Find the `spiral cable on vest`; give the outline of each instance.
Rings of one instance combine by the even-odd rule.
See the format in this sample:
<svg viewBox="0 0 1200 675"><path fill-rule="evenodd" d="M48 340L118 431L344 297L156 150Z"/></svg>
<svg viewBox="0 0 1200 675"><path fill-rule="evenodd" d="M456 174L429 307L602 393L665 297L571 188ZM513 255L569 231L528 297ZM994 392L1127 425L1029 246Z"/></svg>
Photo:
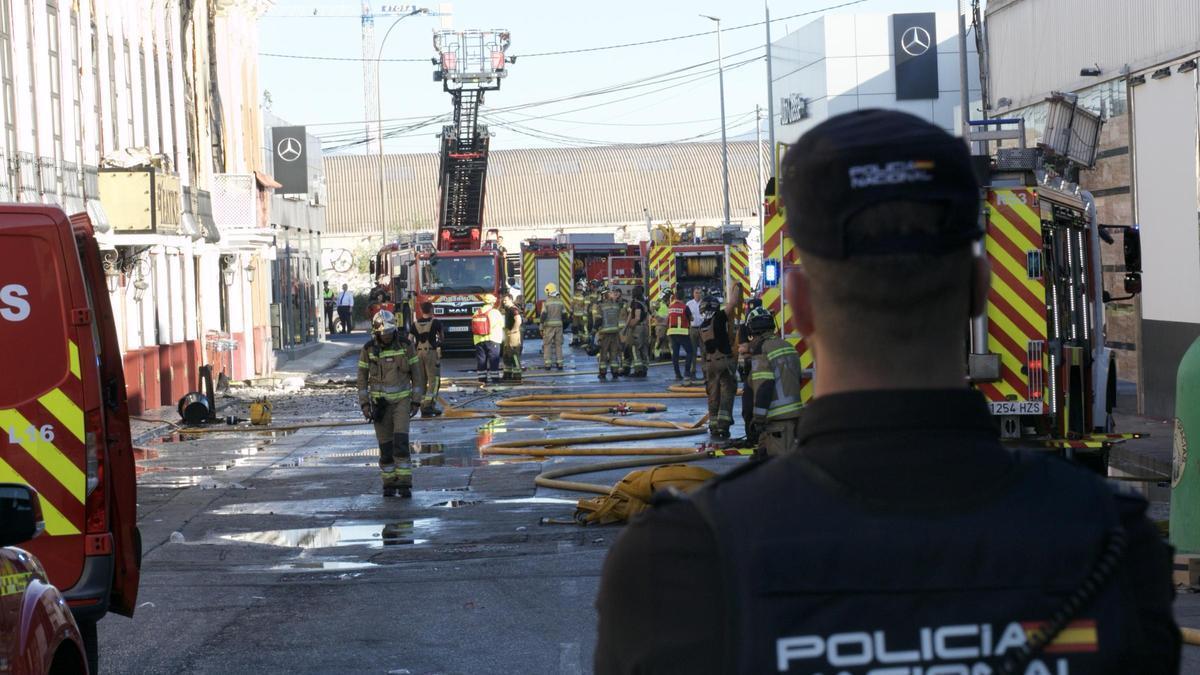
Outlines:
<svg viewBox="0 0 1200 675"><path fill-rule="evenodd" d="M1024 672L1028 664L1063 631L1068 624L1086 605L1092 601L1118 568L1129 542L1124 527L1116 526L1110 530L1106 546L1082 584L1063 603L1045 626L1037 631L1025 645L1006 654L996 671L1002 675L1011 675Z"/></svg>

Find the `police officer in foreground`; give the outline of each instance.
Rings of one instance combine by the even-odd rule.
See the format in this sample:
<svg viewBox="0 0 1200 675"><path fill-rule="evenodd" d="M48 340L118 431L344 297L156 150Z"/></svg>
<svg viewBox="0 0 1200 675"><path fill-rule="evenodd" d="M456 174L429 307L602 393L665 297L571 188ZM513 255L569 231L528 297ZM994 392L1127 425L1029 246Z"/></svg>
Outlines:
<svg viewBox="0 0 1200 675"><path fill-rule="evenodd" d="M803 412L794 452L739 468L683 499L664 500L629 524L608 555L600 587L595 672L765 673L769 672L1174 673L1179 668L1180 636L1172 615L1171 550L1145 516L1146 503L1067 461L1041 453L1010 450L1000 443L985 400L966 385L967 319L984 311L989 284L989 264L971 250L981 236L979 192L964 143L921 119L894 111L865 110L831 118L806 133L784 156L780 182L791 235L805 263L786 284L791 314L817 356L814 396Z"/></svg>
<svg viewBox="0 0 1200 675"><path fill-rule="evenodd" d="M397 328L395 315L390 310L379 310L372 319L372 339L363 346L359 354L357 377L358 399L363 415L373 423L380 454L379 464L384 496L411 497L412 479L409 443L409 421L420 407L425 388L425 378L416 352L406 334Z"/></svg>

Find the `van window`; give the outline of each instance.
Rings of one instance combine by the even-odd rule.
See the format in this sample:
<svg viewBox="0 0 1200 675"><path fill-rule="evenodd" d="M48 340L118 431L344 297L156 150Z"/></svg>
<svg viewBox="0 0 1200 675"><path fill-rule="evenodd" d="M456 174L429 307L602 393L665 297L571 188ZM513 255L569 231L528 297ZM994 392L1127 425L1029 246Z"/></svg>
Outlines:
<svg viewBox="0 0 1200 675"><path fill-rule="evenodd" d="M0 408L14 407L40 395L59 385L69 371L70 365L67 331L67 310L59 290L66 286L59 246L40 237L15 233L2 236L0 268L0 346L0 373L4 374L5 386L0 387Z"/></svg>

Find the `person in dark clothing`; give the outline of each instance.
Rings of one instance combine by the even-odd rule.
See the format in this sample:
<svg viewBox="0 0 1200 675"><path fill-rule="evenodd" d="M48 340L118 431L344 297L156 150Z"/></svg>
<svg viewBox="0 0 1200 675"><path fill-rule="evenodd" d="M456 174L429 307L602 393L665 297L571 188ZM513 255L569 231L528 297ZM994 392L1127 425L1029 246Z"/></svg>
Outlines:
<svg viewBox="0 0 1200 675"><path fill-rule="evenodd" d="M737 386L735 375L736 364L733 355L733 343L730 331L731 323L728 311L722 308L716 297L708 296L701 302L702 320L700 331L704 362L705 386L708 403L709 420L708 424L710 435L715 439L727 441L730 437L729 430L733 422L732 410Z"/></svg>
<svg viewBox="0 0 1200 675"><path fill-rule="evenodd" d="M754 403L754 387L750 385L750 379L754 354L754 337L748 331L747 323L743 322L738 328L737 334L738 374L742 383L741 412L745 433L744 437L737 439L732 439L731 444L743 447L752 447L757 443L757 439L752 432L752 427ZM763 306L760 298L752 298L746 302L746 314L748 318L754 310Z"/></svg>
<svg viewBox="0 0 1200 675"><path fill-rule="evenodd" d="M935 126L899 111L864 110L831 118L806 133L784 156L780 184L792 238L804 261L785 285L793 321L817 356L813 397L799 422L793 451L731 471L687 497L663 497L628 526L609 552L596 603L599 614L595 672L751 672L1176 673L1180 662L1180 635L1173 617L1172 550L1145 515L1147 502L1060 458L1002 446L984 398L966 386L966 319L984 312L989 285L989 263L972 248L981 236L979 192L964 143Z"/></svg>
<svg viewBox="0 0 1200 675"><path fill-rule="evenodd" d="M425 302L420 305L421 316L415 318L410 327L410 331L417 353L420 368L424 374L426 385L425 394L421 402L421 417L437 416L443 412L436 405L440 389L440 367L441 349L444 338L444 328L442 323L434 314L433 303Z"/></svg>

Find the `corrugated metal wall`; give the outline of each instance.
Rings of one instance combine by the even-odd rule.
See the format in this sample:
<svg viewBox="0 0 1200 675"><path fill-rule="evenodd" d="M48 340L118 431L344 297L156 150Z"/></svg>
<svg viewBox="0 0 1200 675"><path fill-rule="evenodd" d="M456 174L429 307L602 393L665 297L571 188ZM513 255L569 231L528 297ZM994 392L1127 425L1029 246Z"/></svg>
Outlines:
<svg viewBox="0 0 1200 675"><path fill-rule="evenodd" d="M1018 107L1039 99L1053 90L1068 91L1082 88L1117 75L1126 64L1134 71L1200 50L1200 0L992 0L987 11L987 26L990 57L990 94L993 104L1001 98L1009 98ZM1079 69L1099 64L1103 72L1100 78L1082 78Z"/></svg>
<svg viewBox="0 0 1200 675"><path fill-rule="evenodd" d="M484 221L486 227L508 227L641 222L646 208L657 222L666 219L681 222L722 216L721 147L719 143L679 143L666 145L624 145L583 148L548 148L494 151L490 154ZM325 157L329 196L326 234L375 233L380 229L378 156L355 155ZM436 225L438 154L385 155L385 172L388 221L422 229ZM758 156L754 142L729 142L731 218L755 227L759 196L756 186Z"/></svg>

